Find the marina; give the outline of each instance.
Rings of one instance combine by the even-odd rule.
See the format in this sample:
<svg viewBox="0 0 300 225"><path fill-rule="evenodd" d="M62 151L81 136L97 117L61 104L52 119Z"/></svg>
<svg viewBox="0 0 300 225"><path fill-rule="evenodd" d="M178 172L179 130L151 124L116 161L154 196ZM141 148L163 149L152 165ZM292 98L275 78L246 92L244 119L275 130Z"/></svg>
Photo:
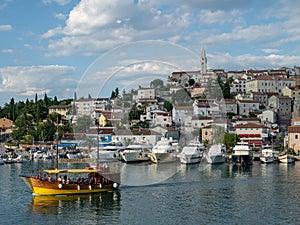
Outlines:
<svg viewBox="0 0 300 225"><path fill-rule="evenodd" d="M39 223L42 219L44 224L56 224L64 220L71 224L180 224L188 222L192 224L246 224L254 224L265 223L265 212L268 212L268 224L296 224L300 222L298 215L300 206L298 198L300 187L300 163L286 164L281 163L263 164L255 160L252 165L245 167L235 166L229 163L217 164L207 164L202 161L198 164L189 165L175 164L154 164L150 165L142 164L135 165L123 163L121 180L124 181L116 191L87 195L57 196L33 196L23 181L18 176L22 173L30 173L41 168L50 167L54 165L52 160L35 160L27 163L4 164L0 166L1 178L7 181L1 184L1 200L0 205L2 210L1 223L6 224L28 224Z"/></svg>

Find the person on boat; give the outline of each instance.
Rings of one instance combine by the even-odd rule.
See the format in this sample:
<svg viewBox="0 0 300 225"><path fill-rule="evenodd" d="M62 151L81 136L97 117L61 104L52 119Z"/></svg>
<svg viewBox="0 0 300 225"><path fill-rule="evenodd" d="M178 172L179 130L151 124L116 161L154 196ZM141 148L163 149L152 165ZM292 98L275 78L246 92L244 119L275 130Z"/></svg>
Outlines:
<svg viewBox="0 0 300 225"><path fill-rule="evenodd" d="M48 179L49 182L52 181L52 178L49 173L47 180Z"/></svg>
<svg viewBox="0 0 300 225"><path fill-rule="evenodd" d="M109 172L110 169L109 168L108 164L106 162L104 165L104 172Z"/></svg>
<svg viewBox="0 0 300 225"><path fill-rule="evenodd" d="M58 181L61 182L62 180L61 176L59 176Z"/></svg>

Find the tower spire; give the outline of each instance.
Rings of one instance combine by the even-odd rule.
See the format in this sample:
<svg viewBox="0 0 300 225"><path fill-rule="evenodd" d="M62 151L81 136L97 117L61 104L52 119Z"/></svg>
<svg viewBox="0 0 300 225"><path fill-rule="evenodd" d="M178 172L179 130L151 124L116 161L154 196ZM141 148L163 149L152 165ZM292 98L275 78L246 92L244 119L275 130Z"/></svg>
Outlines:
<svg viewBox="0 0 300 225"><path fill-rule="evenodd" d="M206 49L202 48L201 59L201 72L202 74L206 74L207 72L207 60L205 50Z"/></svg>

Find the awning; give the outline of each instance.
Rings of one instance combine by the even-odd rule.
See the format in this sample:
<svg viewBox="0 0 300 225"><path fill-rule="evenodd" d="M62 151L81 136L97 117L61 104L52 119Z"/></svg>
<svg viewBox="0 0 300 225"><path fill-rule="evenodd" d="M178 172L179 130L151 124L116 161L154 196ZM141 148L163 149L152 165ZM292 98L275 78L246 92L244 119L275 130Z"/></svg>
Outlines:
<svg viewBox="0 0 300 225"><path fill-rule="evenodd" d="M75 147L79 144L75 143L61 143L57 145L59 146L57 147L67 147L72 148L70 147Z"/></svg>
<svg viewBox="0 0 300 225"><path fill-rule="evenodd" d="M248 144L250 145L254 145L258 146L262 145L262 142L260 141L249 141Z"/></svg>

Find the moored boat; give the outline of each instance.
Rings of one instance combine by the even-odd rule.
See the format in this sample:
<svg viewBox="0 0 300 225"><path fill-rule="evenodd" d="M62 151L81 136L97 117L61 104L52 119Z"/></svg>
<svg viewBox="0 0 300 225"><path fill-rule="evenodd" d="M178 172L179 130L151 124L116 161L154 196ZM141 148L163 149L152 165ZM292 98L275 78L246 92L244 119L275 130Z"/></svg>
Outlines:
<svg viewBox="0 0 300 225"><path fill-rule="evenodd" d="M191 164L200 163L201 160L203 156L204 146L200 143L190 143L190 144L184 147L183 146L182 152L178 155L181 163L184 164Z"/></svg>
<svg viewBox="0 0 300 225"><path fill-rule="evenodd" d="M119 150L118 152L118 156L117 156L119 160L124 162L127 163L134 163L151 161L155 163L157 163L157 160L155 155L152 151L152 145L144 144L131 144L126 147Z"/></svg>
<svg viewBox="0 0 300 225"><path fill-rule="evenodd" d="M263 163L273 163L275 160L275 151L267 146L266 146L262 149L260 157L260 161Z"/></svg>
<svg viewBox="0 0 300 225"><path fill-rule="evenodd" d="M178 141L175 141L171 138L168 139L163 137L159 140L153 148L152 151L155 155L159 163L166 162L173 162L177 160L178 160L177 154L179 153Z"/></svg>
<svg viewBox="0 0 300 225"><path fill-rule="evenodd" d="M214 144L209 147L208 152L207 150L204 154L205 158L208 163L213 164L224 163L226 160L226 149L225 145L221 144Z"/></svg>
<svg viewBox="0 0 300 225"><path fill-rule="evenodd" d="M279 162L284 163L294 163L295 161L295 160L294 156L289 154L284 154L286 155L282 155L278 156L278 158Z"/></svg>
<svg viewBox="0 0 300 225"><path fill-rule="evenodd" d="M121 150L119 149L124 148L124 145L120 142L112 141L114 142L110 142L108 145L101 147L99 147L99 160L102 161L114 161L118 160L118 150ZM97 150L91 151L90 158L95 159L97 158Z"/></svg>
<svg viewBox="0 0 300 225"><path fill-rule="evenodd" d="M252 163L252 157L253 159L252 151L248 144L240 143L238 143L238 144L234 146L233 151L231 158L233 163L236 165L251 165Z"/></svg>

